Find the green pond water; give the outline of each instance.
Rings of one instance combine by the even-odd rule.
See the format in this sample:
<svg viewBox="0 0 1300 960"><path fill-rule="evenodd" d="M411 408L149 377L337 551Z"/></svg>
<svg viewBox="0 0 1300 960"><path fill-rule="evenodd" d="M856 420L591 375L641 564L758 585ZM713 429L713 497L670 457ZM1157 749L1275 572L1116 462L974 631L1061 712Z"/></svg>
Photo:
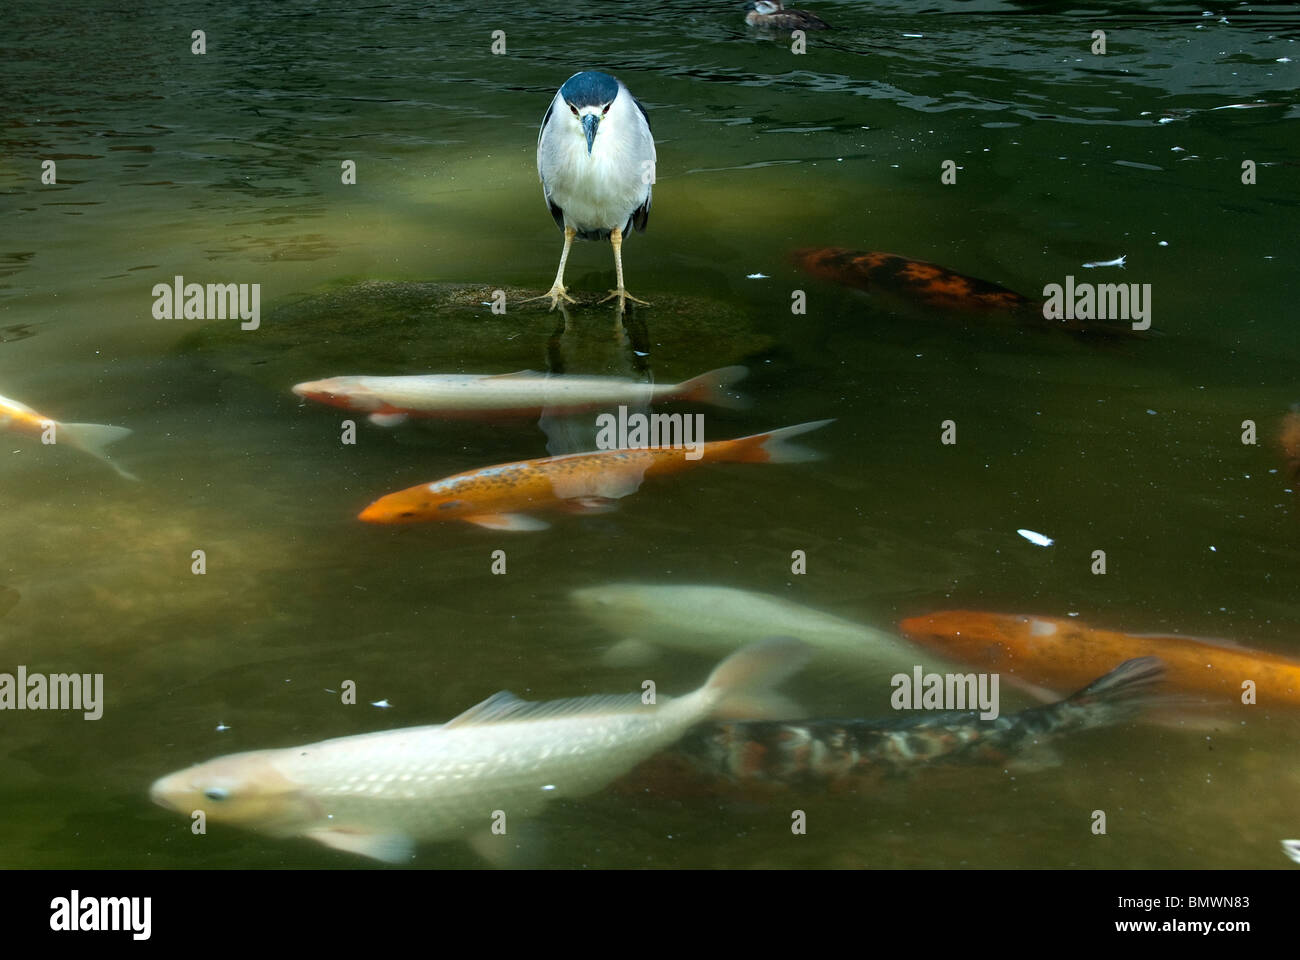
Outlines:
<svg viewBox="0 0 1300 960"><path fill-rule="evenodd" d="M639 689L645 673L601 660L617 637L580 615L568 597L575 588L626 579L758 590L887 630L904 617L951 607L1067 616L1120 631L1210 636L1300 657L1300 491L1288 484L1277 434L1297 383L1300 9L1237 4L1119 4L1103 15L1063 3L808 3L836 27L793 54L789 37L746 29L740 4L290 4L7 5L0 41L0 392L59 419L129 426L114 458L141 478L133 485L83 453L5 433L0 461L0 670L104 673L104 715L1 712L0 865L7 867L371 867L363 858L210 823L206 837L147 797L155 777L216 755L445 720L502 688L532 700ZM1278 842L1300 834L1299 712L1263 703L1195 733L1132 723L1062 741L1059 766L1013 773L998 765L925 771L852 794L800 790L775 802L608 793L559 803L539 822L544 864L567 867L1287 867ZM346 374L541 371L630 374L668 383L735 362L750 367L748 410L706 410L707 436L720 439L828 417L835 423L802 439L824 459L791 465L711 466L654 481L601 516L550 515L549 531L511 534L464 525L366 526L355 514L378 495L480 466L547 455L537 423L431 423L385 430L360 422L355 446L339 443L341 411L302 402L288 390L298 380ZM609 245L577 243L569 262L570 322L517 299L548 287L562 245L535 176L536 127L558 85L586 67L616 73L647 108L659 159L649 230L624 246L628 290L648 301L623 334L603 296L614 280ZM882 250L936 263L1034 296L1064 279L1151 284L1151 336L1098 344L980 316L946 316L896 297L866 294L798 272L789 255L810 245ZM153 284L186 281L261 284L262 324L153 318ZM812 715L887 715L889 691L809 671L788 688ZM694 690L716 658L679 651L652 667L660 691ZM460 843L421 845L415 867L476 867L484 862ZM498 288L511 295L505 317L483 303ZM809 813L808 835L791 835L793 808ZM1107 810L1108 836L1091 834L1094 809ZM339 703L344 680L357 683L358 706ZM1016 534L1023 527L1055 539L1042 548ZM490 573L495 549L507 551L508 574ZM1089 571L1095 549L1107 551L1107 575ZM939 443L946 419L957 422L957 445ZM357 184L340 183L342 161L356 161ZM807 574L791 574L793 550L807 552ZM191 31L205 30L207 54L191 53ZM1090 53L1095 29L1107 31L1107 54ZM1259 443L1242 444L1242 421L1257 423ZM1083 269L1125 254L1126 269ZM1256 184L1242 184L1242 161L1257 163Z"/></svg>

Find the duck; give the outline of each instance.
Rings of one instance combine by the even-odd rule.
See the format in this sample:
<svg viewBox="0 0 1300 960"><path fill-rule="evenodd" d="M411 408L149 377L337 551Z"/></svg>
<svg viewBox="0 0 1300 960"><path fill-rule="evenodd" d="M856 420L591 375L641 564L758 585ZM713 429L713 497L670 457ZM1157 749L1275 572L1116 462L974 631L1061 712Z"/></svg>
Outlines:
<svg viewBox="0 0 1300 960"><path fill-rule="evenodd" d="M829 24L811 12L794 9L785 9L781 0L756 0L747 4L746 22L752 26L783 30L822 30L831 29Z"/></svg>

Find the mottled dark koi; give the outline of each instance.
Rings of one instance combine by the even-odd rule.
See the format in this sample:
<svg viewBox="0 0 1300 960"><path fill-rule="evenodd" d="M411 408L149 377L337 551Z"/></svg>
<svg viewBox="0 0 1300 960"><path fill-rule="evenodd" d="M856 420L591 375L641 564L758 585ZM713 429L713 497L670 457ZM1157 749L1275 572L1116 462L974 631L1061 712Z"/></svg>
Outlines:
<svg viewBox="0 0 1300 960"><path fill-rule="evenodd" d="M935 264L877 251L864 252L842 248L816 248L797 251L794 255L796 265L814 276L868 291L881 289L905 295L927 306L947 310L985 310L1010 311L1035 309L1036 302L1014 291L986 281L962 275Z"/></svg>
<svg viewBox="0 0 1300 960"><path fill-rule="evenodd" d="M1300 403L1292 404L1288 412L1284 417L1280 437L1280 442L1285 459L1285 465L1286 474L1292 483L1300 482Z"/></svg>
<svg viewBox="0 0 1300 960"><path fill-rule="evenodd" d="M903 771L943 762L1001 762L1040 747L1047 739L1078 731L1112 725L1137 715L1153 700L1152 689L1163 677L1164 667L1157 657L1130 659L1063 701L981 721L978 711L957 711L876 719L840 719L711 723L694 729L671 751L678 758L685 758L696 773L737 782L793 784L830 783L883 770Z"/></svg>
<svg viewBox="0 0 1300 960"><path fill-rule="evenodd" d="M929 308L950 313L992 313L1012 316L1028 324L1063 330L1071 334L1129 338L1139 335L1128 326L1080 321L1047 320L1043 315L1043 302L990 282L958 273L936 264L884 252L827 247L798 250L792 255L795 266L816 277L862 290L888 292Z"/></svg>

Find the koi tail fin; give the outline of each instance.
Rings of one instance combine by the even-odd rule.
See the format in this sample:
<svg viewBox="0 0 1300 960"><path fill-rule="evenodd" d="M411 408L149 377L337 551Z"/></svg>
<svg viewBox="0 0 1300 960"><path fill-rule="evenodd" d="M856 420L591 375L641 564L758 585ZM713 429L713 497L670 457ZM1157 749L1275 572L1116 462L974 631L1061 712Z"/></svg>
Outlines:
<svg viewBox="0 0 1300 960"><path fill-rule="evenodd" d="M1079 711L1076 722L1081 722L1084 727L1100 727L1123 721L1144 712L1154 715L1174 711L1174 716L1183 717L1183 711L1191 703L1189 699L1172 694L1158 693L1154 690L1166 676L1163 662L1158 657L1148 656L1128 660L1067 698L1060 706Z"/></svg>
<svg viewBox="0 0 1300 960"><path fill-rule="evenodd" d="M1225 701L1190 693L1156 693L1151 690L1164 676L1163 666L1157 657L1144 657L1126 661L1114 670L1068 698L1063 704L1083 711L1085 726L1105 726L1145 711L1145 721L1159 726L1189 732L1208 732L1223 733L1240 730L1234 721L1222 711Z"/></svg>
<svg viewBox="0 0 1300 960"><path fill-rule="evenodd" d="M126 428L106 425L85 423L67 423L59 425L55 442L62 441L105 462L124 478L134 480L139 479L113 461L106 451L107 447L130 435L132 431Z"/></svg>
<svg viewBox="0 0 1300 960"><path fill-rule="evenodd" d="M747 376L749 370L743 366L729 366L707 372L682 383L680 397L692 402L733 409L748 409L752 404L748 397L726 389Z"/></svg>
<svg viewBox="0 0 1300 960"><path fill-rule="evenodd" d="M1129 659L1065 699L1052 704L1028 709L1017 715L1026 723L1026 729L1032 729L1041 722L1043 732L1058 734L1064 731L1099 728L1126 721L1147 709L1171 702L1171 697L1154 693L1153 689L1165 676L1164 664L1156 656Z"/></svg>
<svg viewBox="0 0 1300 960"><path fill-rule="evenodd" d="M779 716L786 718L798 712L789 702L768 692L801 669L811 657L811 647L793 637L774 637L747 646L728 657L715 668L701 692L714 701L710 716Z"/></svg>
<svg viewBox="0 0 1300 960"><path fill-rule="evenodd" d="M1113 704L1147 698L1153 689L1165 676L1165 669L1161 660L1153 655L1128 660L1067 698L1069 702L1102 701Z"/></svg>
<svg viewBox="0 0 1300 960"><path fill-rule="evenodd" d="M716 459L732 462L753 463L792 463L822 459L819 453L788 442L790 438L813 431L833 422L832 418L781 428L765 433L723 442L724 446L715 455Z"/></svg>

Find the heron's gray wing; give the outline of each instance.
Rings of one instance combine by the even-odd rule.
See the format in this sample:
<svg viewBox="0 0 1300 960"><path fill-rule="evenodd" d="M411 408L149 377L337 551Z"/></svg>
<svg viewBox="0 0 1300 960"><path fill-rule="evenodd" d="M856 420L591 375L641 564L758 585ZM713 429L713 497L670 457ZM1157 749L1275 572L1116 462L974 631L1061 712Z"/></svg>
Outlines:
<svg viewBox="0 0 1300 960"><path fill-rule="evenodd" d="M540 147L542 136L552 115L555 103L555 98L553 98L545 113L539 129L538 140L538 146Z"/></svg>
<svg viewBox="0 0 1300 960"><path fill-rule="evenodd" d="M652 197L652 187L648 187L645 201L633 212L631 219L632 228L645 233Z"/></svg>
<svg viewBox="0 0 1300 960"><path fill-rule="evenodd" d="M543 186L544 199L553 218L559 229L564 230L564 218L562 209L554 203L546 186L544 177L542 173L542 139L553 112L557 96L549 105L539 129L538 140L538 174Z"/></svg>
<svg viewBox="0 0 1300 960"><path fill-rule="evenodd" d="M647 189L647 193L644 201L633 213L630 221L631 227L643 233L646 229L652 198L652 186ZM633 96L632 101L641 114L646 123L647 131L652 134L651 127L648 115L641 103ZM650 140L653 144L653 136Z"/></svg>
<svg viewBox="0 0 1300 960"><path fill-rule="evenodd" d="M556 204L551 199L548 193L544 189L544 196L548 205L549 210L557 226L563 231L565 227L563 210Z"/></svg>
<svg viewBox="0 0 1300 960"><path fill-rule="evenodd" d="M632 97L632 101L643 117L646 122L647 129L651 131L651 126L647 112L637 98Z"/></svg>

